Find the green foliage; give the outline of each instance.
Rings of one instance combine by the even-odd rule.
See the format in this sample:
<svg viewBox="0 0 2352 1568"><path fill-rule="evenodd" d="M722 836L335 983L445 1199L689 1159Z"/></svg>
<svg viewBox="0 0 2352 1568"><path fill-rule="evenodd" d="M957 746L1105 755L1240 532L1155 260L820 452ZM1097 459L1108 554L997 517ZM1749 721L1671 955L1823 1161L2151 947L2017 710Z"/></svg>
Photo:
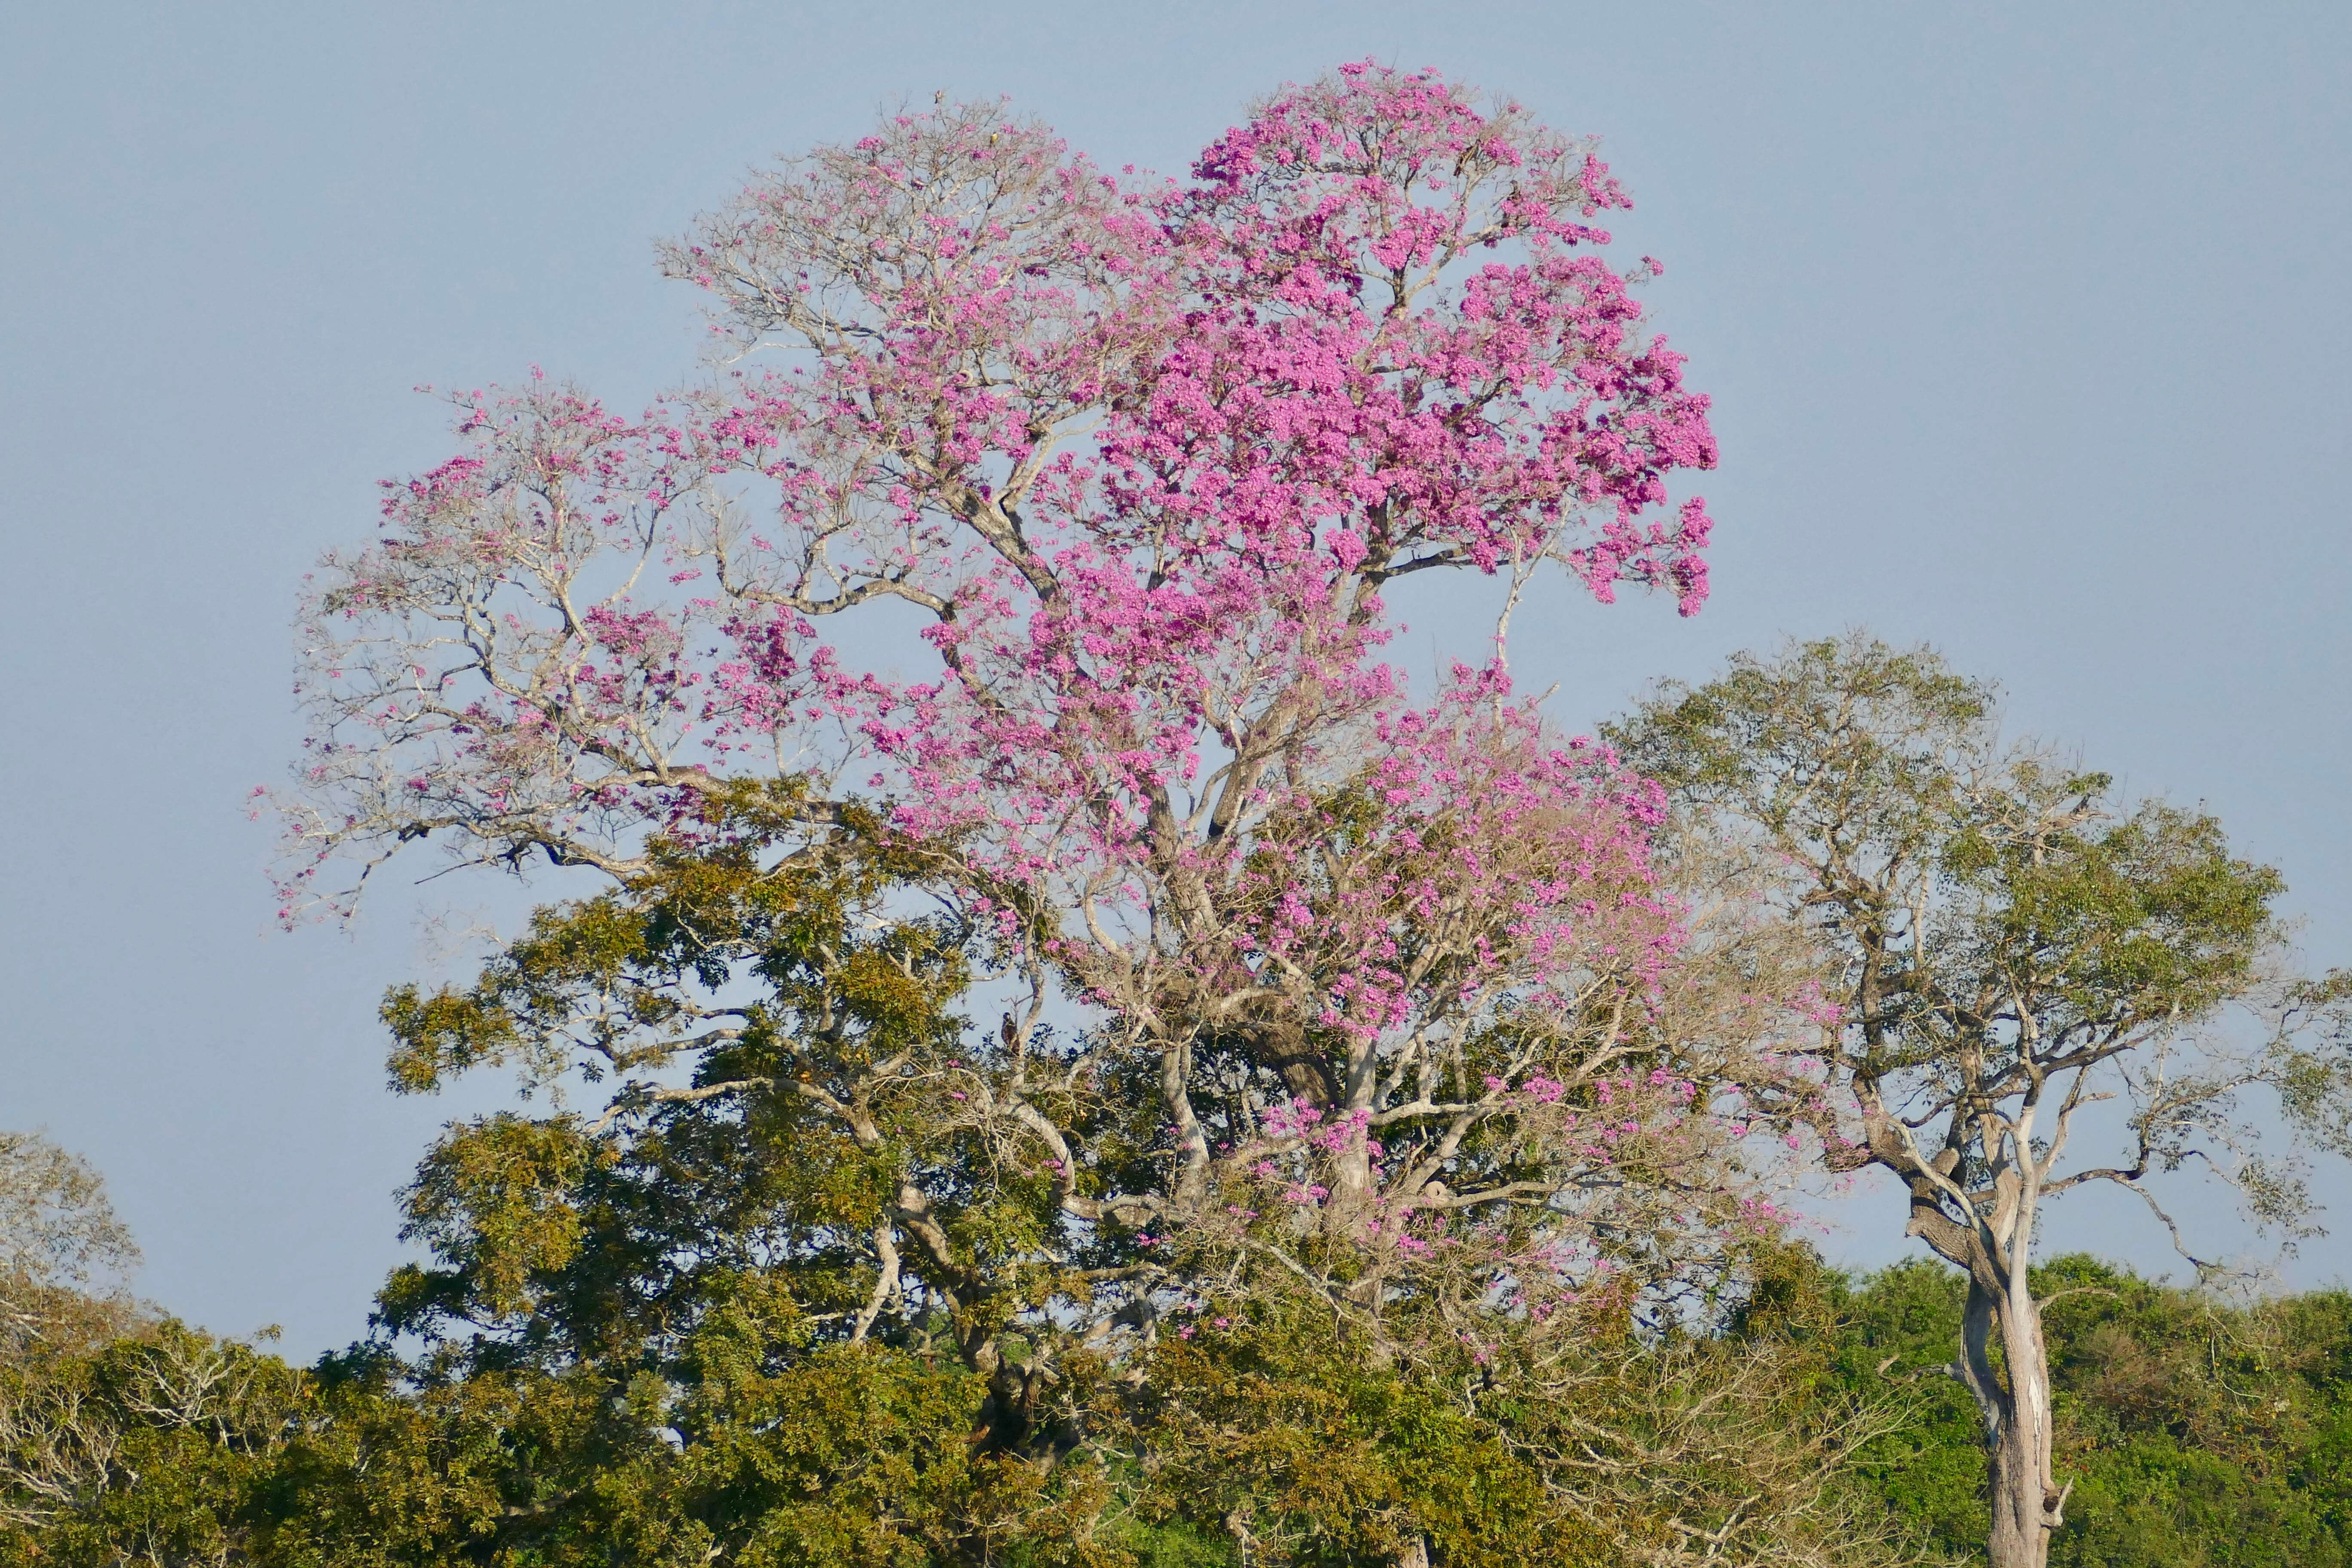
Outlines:
<svg viewBox="0 0 2352 1568"><path fill-rule="evenodd" d="M1416 1537L1436 1564L1584 1566L1690 1562L1884 1565L1907 1560L1880 1507L1840 1481L1849 1450L1883 1428L1883 1403L1874 1392L1858 1399L1827 1377L1826 1341L1756 1331L1636 1332L1621 1302L1592 1301L1583 1312L1473 1337L1437 1320L1396 1316L1375 1327L1274 1292L1237 1293L1232 1303L1186 1315L1134 1373L1131 1393L1100 1434L1133 1481L1127 1500L1135 1516L1202 1541L1221 1533L1253 1563L1336 1565L1405 1561ZM1818 1268L1799 1276L1796 1295L1819 1302Z"/></svg>
<svg viewBox="0 0 2352 1568"><path fill-rule="evenodd" d="M69 1563L317 1568L1590 1568L1696 1563L1859 1568L1975 1555L1987 1532L1985 1415L1947 1368L1960 1355L1965 1275L1917 1263L1853 1282L1748 1229L1698 1269L1496 1310L1496 1275L1465 1265L1460 1291L1400 1285L1275 1205L1188 1240L1132 1198L1168 1153L1150 1058L1066 1050L1037 1018L979 1030L964 1016L993 928L919 902L940 862L854 818L813 841L791 786L719 800L603 896L546 909L468 984L386 998L394 1086L425 1093L480 1065L512 1065L533 1091L568 1075L617 1087L593 1119L548 1098L446 1129L405 1194L404 1234L427 1254L385 1283L372 1339L305 1371L92 1293L99 1264L130 1253L86 1169L35 1161L33 1245L1 1259L0 1568ZM1726 952L1745 1007L1769 974L1822 973L1814 935L1844 942L1859 1028L1821 1047L1857 1091L1887 1082L1959 1118L1944 1173L2000 1191L1965 1123L2053 1062L2095 1067L2248 987L2279 879L2231 856L2210 816L2153 804L2119 815L2096 808L2108 781L1982 748L1990 695L1932 658L1859 641L1806 646L1654 705L1627 743L1687 802L1733 803L1780 867L1809 856L1821 871L1794 960L1767 943ZM2227 1303L2074 1257L2038 1268L2069 1519L2051 1559L2059 1568L2352 1565L2352 1297ZM2274 1052L2231 1080L2174 1076L2132 1122L2140 1167L2162 1168L2226 1112L2231 1087L2273 1082L2315 1127L2347 1093L2352 977L2292 986ZM1802 1121L1821 1101L1761 1081L1755 1119ZM1474 1130L1449 1172L1519 1157ZM1670 1191L1630 1140L1611 1179ZM1964 1218L1915 1170L1914 1220ZM1680 1005L1714 1019L1721 998L1661 996L1650 1030ZM1208 1033L1201 1059L1246 1067L1248 1049ZM1374 802L1336 801L1343 834L1376 821ZM1463 1226L1496 1236L1536 1222L1530 1209Z"/></svg>
<svg viewBox="0 0 2352 1568"><path fill-rule="evenodd" d="M2035 1272L2043 1299L2059 1426L2057 1475L2073 1488L2050 1556L2054 1568L2331 1568L2352 1560L2352 1297L2337 1291L2241 1303L2150 1282L2087 1257L2059 1258ZM1978 1415L1964 1389L1938 1373L1958 1348L1963 1283L1940 1266L1909 1262L1851 1285L1832 1279L1836 1380L1848 1389L1892 1388L1901 1402L1904 1424L1862 1449L1853 1478L1936 1547L1963 1560L1979 1556L1986 1525Z"/></svg>
<svg viewBox="0 0 2352 1568"><path fill-rule="evenodd" d="M491 959L474 985L425 996L403 987L386 1000L394 1083L421 1091L482 1062L510 1061L534 1081L572 1070L632 1083L593 1124L565 1111L494 1116L450 1127L407 1192L407 1236L430 1248L432 1263L403 1269L383 1292L380 1319L387 1331L468 1346L472 1364L558 1364L586 1357L660 1373L709 1302L705 1285L765 1268L787 1279L817 1339L861 1338L873 1324L917 1340L914 1274L877 1298L869 1237L887 1205L919 1186L936 1249L921 1265L934 1285L983 1279L1003 1289L1003 1317L1043 1288L1017 1261L1034 1253L1054 1205L1045 1184L1000 1170L985 1142L955 1114L964 1021L952 1011L969 982L968 933L948 919L910 917L890 904L911 868L904 852L851 834L829 848L779 855L755 801L696 844L656 843L647 872L599 897L539 910L527 935Z"/></svg>
<svg viewBox="0 0 2352 1568"><path fill-rule="evenodd" d="M1784 868L1777 896L1822 933L1845 967L1849 1021L1861 1034L1849 1068L1864 1084L1904 1093L1909 1073L1940 1083L1957 1055L1984 1053L1972 1091L2014 1094L2021 1055L2072 1067L2143 1047L2153 1030L2201 1016L2251 989L2259 956L2277 934L2271 908L2284 886L2275 870L2232 857L2215 817L2150 800L2126 811L2113 801L2111 776L2062 765L2043 749L2002 742L1992 722L1994 688L1959 677L1930 648L1898 649L1860 635L1787 645L1770 658L1740 653L1717 679L1696 688L1672 683L1606 734L1717 838L1757 845Z"/></svg>
<svg viewBox="0 0 2352 1568"><path fill-rule="evenodd" d="M0 1564L138 1562L366 1568L470 1563L535 1568L611 1563L873 1568L1017 1560L1039 1567L1125 1563L1119 1549L1090 1539L1105 1501L1101 1469L1080 1462L1053 1473L976 1448L970 1439L985 1386L960 1365L879 1347L831 1346L783 1365L775 1349L804 1337L786 1302L746 1300L716 1313L688 1355L707 1375L688 1387L644 1374L616 1384L603 1368L478 1370L450 1380L399 1381L382 1357L330 1358L311 1373L169 1323L0 1388Z"/></svg>
<svg viewBox="0 0 2352 1568"><path fill-rule="evenodd" d="M308 1408L305 1380L275 1357L205 1336L168 1320L86 1352L22 1361L0 1369L0 1564L83 1563L224 1563L245 1561L255 1538L252 1500L269 1480Z"/></svg>
<svg viewBox="0 0 2352 1568"><path fill-rule="evenodd" d="M1247 1544L1257 1559L1321 1567L1393 1560L1412 1534L1424 1536L1435 1559L1465 1567L1508 1563L1590 1564L1611 1561L1603 1535L1546 1489L1543 1467L1507 1442L1507 1426L1484 1401L1457 1398L1452 1378L1399 1365L1330 1316L1239 1309L1241 1318L1207 1317L1162 1341L1153 1354L1128 1432L1146 1483L1136 1501L1144 1519L1181 1522L1195 1539L1213 1530Z"/></svg>
<svg viewBox="0 0 2352 1568"><path fill-rule="evenodd" d="M147 1563L311 1568L550 1568L629 1563L906 1568L992 1563L1027 1568L1239 1568L1244 1562L1346 1568L1392 1562L1408 1531L1442 1564L1618 1564L1649 1561L1686 1523L1791 1478L1790 1435L1853 1445L1843 1466L1811 1473L1813 1535L1787 1536L1771 1562L1879 1563L1974 1557L1985 1526L1979 1420L1964 1390L1936 1372L1958 1349L1961 1288L1948 1269L1907 1263L1852 1282L1786 1249L1764 1253L1723 1333L1646 1342L1585 1323L1550 1346L1371 1343L1342 1321L1273 1309L1171 1324L1144 1366L1073 1378L1057 1396L1056 1420L1086 1419L1079 1441L1020 1456L973 1441L988 1388L955 1358L885 1345L823 1343L773 1273L718 1276L664 1376L605 1365L473 1367L445 1377L362 1347L302 1373L264 1352L160 1321L110 1342L0 1371L0 1565ZM2059 1475L2074 1488L2051 1559L2060 1568L2329 1568L2352 1562L2352 1295L2230 1301L2072 1256L2040 1270L2060 1419Z"/></svg>
<svg viewBox="0 0 2352 1568"><path fill-rule="evenodd" d="M1962 741L1988 720L1998 694L1990 685L1961 678L1928 649L1895 649L1874 640L1853 638L1790 643L1775 660L1745 652L1733 656L1723 677L1700 688L1670 686L1632 720L1603 727L1605 735L1640 772L1678 795L1717 806L1735 805L1776 833L1794 833L1820 842L1874 822L1897 847L1926 845L1942 832L1934 814L1950 808Z"/></svg>
<svg viewBox="0 0 2352 1568"><path fill-rule="evenodd" d="M2296 1234L2312 1205L2295 1156L2270 1148L2244 1110L2247 1092L2281 1092L2300 1128L2321 1130L2352 1098L2344 1039L2317 1026L2341 1005L2337 984L2284 982L2277 872L2232 856L2218 821L2201 811L2114 799L2112 778L2065 763L2046 748L2003 740L1992 720L1993 689L1958 678L1930 648L1895 649L1858 632L1843 639L1786 644L1770 658L1743 654L1704 687L1668 683L1610 736L1666 785L1700 872L1815 942L1830 1003L1817 1043L1797 1048L1843 1102L1838 1112L1793 1087L1759 1114L1809 1124L1832 1168L1883 1167L1908 1189L1906 1232L1958 1271L1968 1292L1963 1342L1944 1358L1969 1391L1985 1435L1987 1550L2002 1568L2038 1568L2063 1517L2050 1365L2029 1282L2041 1205L2092 1181L2120 1185L2158 1205L2147 1180L2190 1163L2236 1187L2255 1221ZM2097 1151L2075 1113L2103 1100L2122 1106L2122 1135ZM1959 1511L1949 1483L1906 1505L1947 1532ZM2221 1016L2231 1003L2254 1015L2252 1026Z"/></svg>

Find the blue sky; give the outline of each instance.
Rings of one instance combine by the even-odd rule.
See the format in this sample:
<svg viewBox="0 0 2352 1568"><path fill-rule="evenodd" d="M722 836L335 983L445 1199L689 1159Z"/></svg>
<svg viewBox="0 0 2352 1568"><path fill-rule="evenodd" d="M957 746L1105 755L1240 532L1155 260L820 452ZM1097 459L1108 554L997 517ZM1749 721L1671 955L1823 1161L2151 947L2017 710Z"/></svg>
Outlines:
<svg viewBox="0 0 2352 1568"><path fill-rule="evenodd" d="M1733 648L1863 623L2006 683L2012 727L2053 737L2139 790L2209 804L2245 850L2284 869L2314 963L2352 962L2346 493L2352 388L2352 8L2315 5L633 5L18 6L0 27L0 532L6 548L0 889L0 1126L43 1126L102 1165L149 1253L145 1294L224 1331L278 1321L302 1354L352 1338L398 1245L393 1193L453 1101L397 1101L384 1091L375 998L436 963L433 910L514 904L511 891L442 882L383 901L358 932L277 934L243 796L292 754L289 614L307 563L371 527L373 481L445 455L437 408L411 387L517 379L536 363L635 404L692 369L696 303L653 274L650 244L731 192L749 163L842 136L903 98L1006 92L1103 162L1174 170L1266 88L1368 54L1508 90L1564 130L1596 132L1635 198L1619 248L1667 262L1646 298L1717 406L1715 600L1686 623L1664 600L1520 612L1513 663L1579 725L1616 710L1656 676L1702 674ZM2145 1222L2095 1203L2051 1236L2163 1263ZM1862 1262L1900 1251L1867 1196L1830 1248ZM1405 606L1433 651L1472 633L1461 602ZM2288 1275L2309 1283L2352 1274L2352 1247L2311 1245ZM2232 1234L2224 1210L2197 1206L2209 1237Z"/></svg>

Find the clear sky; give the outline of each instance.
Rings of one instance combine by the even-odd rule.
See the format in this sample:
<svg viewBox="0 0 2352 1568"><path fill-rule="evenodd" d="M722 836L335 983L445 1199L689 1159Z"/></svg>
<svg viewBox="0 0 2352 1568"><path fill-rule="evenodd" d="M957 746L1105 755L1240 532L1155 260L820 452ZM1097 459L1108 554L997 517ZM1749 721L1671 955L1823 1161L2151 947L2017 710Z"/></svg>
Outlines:
<svg viewBox="0 0 2352 1568"><path fill-rule="evenodd" d="M2284 869L2315 963L2352 962L2346 490L2352 380L2352 6L2331 5L1344 4L631 5L14 5L0 25L0 1126L41 1126L100 1163L148 1251L143 1293L222 1331L280 1321L299 1354L350 1339L398 1247L393 1194L451 1101L397 1101L384 1091L375 997L436 962L425 912L513 898L450 879L380 903L356 935L270 931L266 833L241 801L291 756L289 610L307 563L371 527L373 481L446 455L437 409L409 388L518 378L537 363L633 405L691 370L696 304L652 272L650 242L729 195L750 163L843 137L901 98L1008 93L1101 161L1175 171L1261 90L1367 54L1511 91L1563 130L1597 132L1636 199L1618 248L1667 262L1647 300L1717 406L1715 600L1696 622L1655 600L1521 611L1513 658L1578 725L1620 709L1653 677L1701 674L1732 648L1862 623L2006 683L2013 727L2055 737L2140 790L2209 803L2245 850ZM2052 1237L2161 1261L2144 1223L2112 1206L2058 1222ZM2335 1239L2308 1248L2289 1277L2308 1283L2352 1273L2352 1189ZM1870 1262L1899 1250L1868 1199L1831 1250ZM1428 648L1466 634L1457 605L1406 606Z"/></svg>

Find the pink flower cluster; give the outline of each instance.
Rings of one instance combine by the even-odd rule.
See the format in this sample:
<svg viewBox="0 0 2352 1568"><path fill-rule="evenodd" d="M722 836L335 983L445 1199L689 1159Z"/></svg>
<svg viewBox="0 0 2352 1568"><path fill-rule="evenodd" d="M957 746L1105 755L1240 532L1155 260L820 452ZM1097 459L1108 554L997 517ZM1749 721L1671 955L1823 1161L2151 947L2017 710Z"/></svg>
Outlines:
<svg viewBox="0 0 2352 1568"><path fill-rule="evenodd" d="M1491 574L1553 560L1606 601L1623 582L1659 583L1697 608L1710 521L1695 497L1666 512L1668 475L1715 461L1706 402L1643 316L1594 220L1626 197L1591 151L1433 75L1361 64L1278 95L1203 152L1188 184L1108 176L998 104L942 108L769 172L665 255L668 269L710 291L720 332L782 354L631 422L551 384L457 398L465 452L387 493L383 542L331 563L311 614L312 771L289 805L300 877L340 851L371 860L413 837L475 841L480 852L626 863L633 831L676 821L720 778L807 771L886 792L902 830L971 842L992 873L1138 919L1186 876L1240 878L1240 844L1372 756L1398 814L1453 784L1427 737L1454 720L1401 710L1383 591L1406 574L1452 567ZM1514 782L1493 826L1608 792L1590 760L1562 757ZM1377 1028L1394 1001L1377 976L1332 1000L1332 1016ZM1241 922L1267 956L1286 952L1296 908ZM1529 884L1527 929L1559 921L1555 896ZM1594 875L1622 850L1594 844Z"/></svg>

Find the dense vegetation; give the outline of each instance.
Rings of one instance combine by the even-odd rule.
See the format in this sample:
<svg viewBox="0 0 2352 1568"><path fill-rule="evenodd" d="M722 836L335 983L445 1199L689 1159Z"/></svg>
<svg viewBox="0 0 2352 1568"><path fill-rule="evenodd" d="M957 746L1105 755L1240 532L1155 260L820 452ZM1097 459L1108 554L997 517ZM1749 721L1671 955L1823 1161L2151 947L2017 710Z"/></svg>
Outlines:
<svg viewBox="0 0 2352 1568"><path fill-rule="evenodd" d="M1934 658L1857 639L1793 647L1665 710L1720 728L1738 679L1766 692L1774 733L1729 754L1761 799L1831 800L1822 829L1759 838L1695 808L1660 822L1654 879L1682 923L1673 963L1634 979L1595 963L1581 1003L1549 992L1481 1005L1379 1139L1314 1099L1359 1047L1336 1030L1286 1064L1251 1038L1202 1037L1189 1103L1238 1160L1187 1210L1153 1187L1173 1161L1148 1054L1042 1021L1033 958L1027 1022L976 1029L970 1015L1022 969L1021 943L938 894L972 873L945 847L855 811L811 835L797 787L731 790L597 896L546 907L466 985L393 987L383 1005L393 1086L417 1093L484 1065L603 1087L598 1115L543 1099L447 1127L404 1194L412 1262L379 1291L370 1336L306 1369L156 1315L107 1287L131 1255L93 1172L37 1137L0 1142L0 1564L582 1565L1467 1568L2003 1562L2001 1443L2044 1385L2028 1550L2064 1566L2333 1564L2352 1556L2352 1296L2263 1300L2154 1284L2084 1257L2032 1264L2016 1193L2063 1193L2061 1142L2027 1133L2050 1080L2106 1070L2133 1110L2129 1165L2092 1172L2135 1187L2190 1130L2238 1138L2237 1091L2263 1087L2322 1142L2342 1084L2344 976L2260 985L2275 875L2231 858L2212 820L2148 806L2117 823L2095 775L2072 774L2045 810L2039 753L1990 749L1989 694ZM1790 1242L1769 1199L1793 1167L1808 1160L1895 1168L1937 1256L1852 1281ZM1292 896L1412 858L1381 837L1412 820L1425 841L1466 829L1450 802L1418 817L1341 787L1298 817L1320 858L1289 871ZM2268 997L2270 1029L2248 1046L2183 1032L2226 998ZM1484 1072L1442 1145L1412 1122ZM1380 1184L1427 1158L1396 1199L1337 1193L1349 1166ZM1656 748L1656 773L1719 782L1731 766ZM1415 943L1417 898L1366 900ZM1927 1159L1906 1131L1941 1116L1944 1155ZM2202 1079L2135 1072L2140 1059L2204 1063ZM2302 1207L2240 1170L2274 1220ZM1481 1184L1493 1217L1448 1206ZM1795 876L1807 843L1843 858Z"/></svg>
<svg viewBox="0 0 2352 1568"><path fill-rule="evenodd" d="M2169 1288L2089 1257L2069 1256L2038 1269L2057 1391L2059 1473L2073 1483L2068 1524L2053 1537L2051 1562L2074 1568L2200 1568L2204 1564L2317 1568L2352 1560L2352 1295L2339 1289L2253 1300ZM1833 1278L1788 1288L1754 1314L1779 1332L1818 1334L1830 1344L1836 1387L1855 1392L1897 1377L1904 1424L1858 1455L1854 1479L1877 1500L1953 1556L1967 1559L1984 1538L1983 1469L1974 1404L1957 1383L1921 1370L1948 1364L1956 1351L1964 1285L1949 1272L1924 1262L1895 1267L1855 1282Z"/></svg>
<svg viewBox="0 0 2352 1568"><path fill-rule="evenodd" d="M422 1251L383 1285L367 1339L308 1368L158 1316L109 1288L131 1254L92 1171L37 1137L0 1142L0 1563L549 1568L601 1563L1050 1568L1836 1565L2002 1560L2000 1444L2037 1379L2048 1387L2031 1551L2059 1565L2328 1564L2352 1558L2352 1296L2263 1300L2154 1284L2084 1257L2032 1264L2012 1194L2069 1184L2021 1124L2054 1076L2121 1068L2138 1182L2189 1128L2235 1133L2234 1093L2260 1085L2319 1133L2341 1085L2343 976L2256 990L2275 876L2231 858L2211 819L2147 808L2115 826L2092 775L2070 775L2055 817L2016 794L2041 782L2038 753L1988 752L1990 694L1919 652L1854 639L1735 664L1779 705L1821 714L1748 749L1835 806L1822 892L1784 871L1802 861L1694 808L1660 825L1655 877L1685 922L1675 961L1583 1014L1554 995L1494 1007L1433 1070L1486 1079L1412 1204L1335 1194L1349 1160L1379 1182L1419 1157L1409 1121L1333 1121L1246 1042L1203 1042L1202 1121L1256 1152L1185 1213L1152 1192L1171 1156L1143 1058L1038 1021L977 1030L969 1016L1018 964L1019 943L933 893L968 873L946 849L858 813L812 837L795 788L734 790L596 897L545 907L466 984L387 993L393 1086L417 1093L484 1065L606 1086L600 1115L542 1100L448 1126L405 1191L406 1235ZM1888 1145L1919 1215L1963 1239L1857 1281L1790 1243L1769 1198L1797 1158L1859 1165ZM1400 815L1340 789L1307 818L1328 858L1290 889L1372 856ZM2180 1032L2227 995L2273 997L2270 1031L2245 1048ZM1444 1205L1471 1184L1541 1201L1457 1221ZM2048 1005L1952 1001L1962 986L2018 996L2030 975L2051 975ZM2133 1061L2194 1051L2203 1079L2132 1076ZM1670 696L1674 721L1732 711L1719 686ZM1928 1162L1901 1131L1941 1113L1947 1158ZM1911 865L1934 885L1901 923L1886 916ZM692 1030L693 1073L623 1077L665 1058Z"/></svg>
<svg viewBox="0 0 2352 1568"><path fill-rule="evenodd" d="M976 1453L967 1440L985 1385L952 1358L877 1347L793 1359L790 1304L743 1290L682 1351L680 1384L607 1369L482 1371L396 1381L391 1361L354 1352L304 1369L165 1321L88 1321L57 1343L13 1346L6 1372L0 1563L16 1563L541 1564L600 1563L1234 1564L1268 1560L1334 1564L1388 1561L1387 1517L1405 1506L1431 1527L1433 1563L1622 1563L1641 1492L1593 1488L1605 1517L1580 1522L1553 1511L1519 1446L1615 1419L1637 1398L1649 1436L1709 1415L1727 1362L1748 1362L1744 1410L1822 1431L1875 1406L1828 1511L1881 1560L1981 1561L1984 1465L1974 1405L1959 1384L1927 1372L1956 1352L1963 1289L1951 1273L1924 1261L1848 1280L1790 1249L1762 1260L1754 1289L1714 1342L1616 1347L1559 1407L1463 1406L1437 1381L1364 1363L1320 1324L1263 1321L1169 1343L1148 1399L1107 1384L1062 1393L1063 1412L1092 1406L1103 1463L1045 1471ZM2234 1300L2150 1282L2086 1257L2067 1257L2042 1271L2059 1412L2060 1465L2075 1489L2051 1559L2070 1568L2320 1568L2352 1561L2352 1294ZM1532 1519L1549 1521L1542 1555L1512 1555ZM1240 1516L1268 1536L1247 1553L1228 1521ZM1686 1451L1694 1473L1728 1458Z"/></svg>

